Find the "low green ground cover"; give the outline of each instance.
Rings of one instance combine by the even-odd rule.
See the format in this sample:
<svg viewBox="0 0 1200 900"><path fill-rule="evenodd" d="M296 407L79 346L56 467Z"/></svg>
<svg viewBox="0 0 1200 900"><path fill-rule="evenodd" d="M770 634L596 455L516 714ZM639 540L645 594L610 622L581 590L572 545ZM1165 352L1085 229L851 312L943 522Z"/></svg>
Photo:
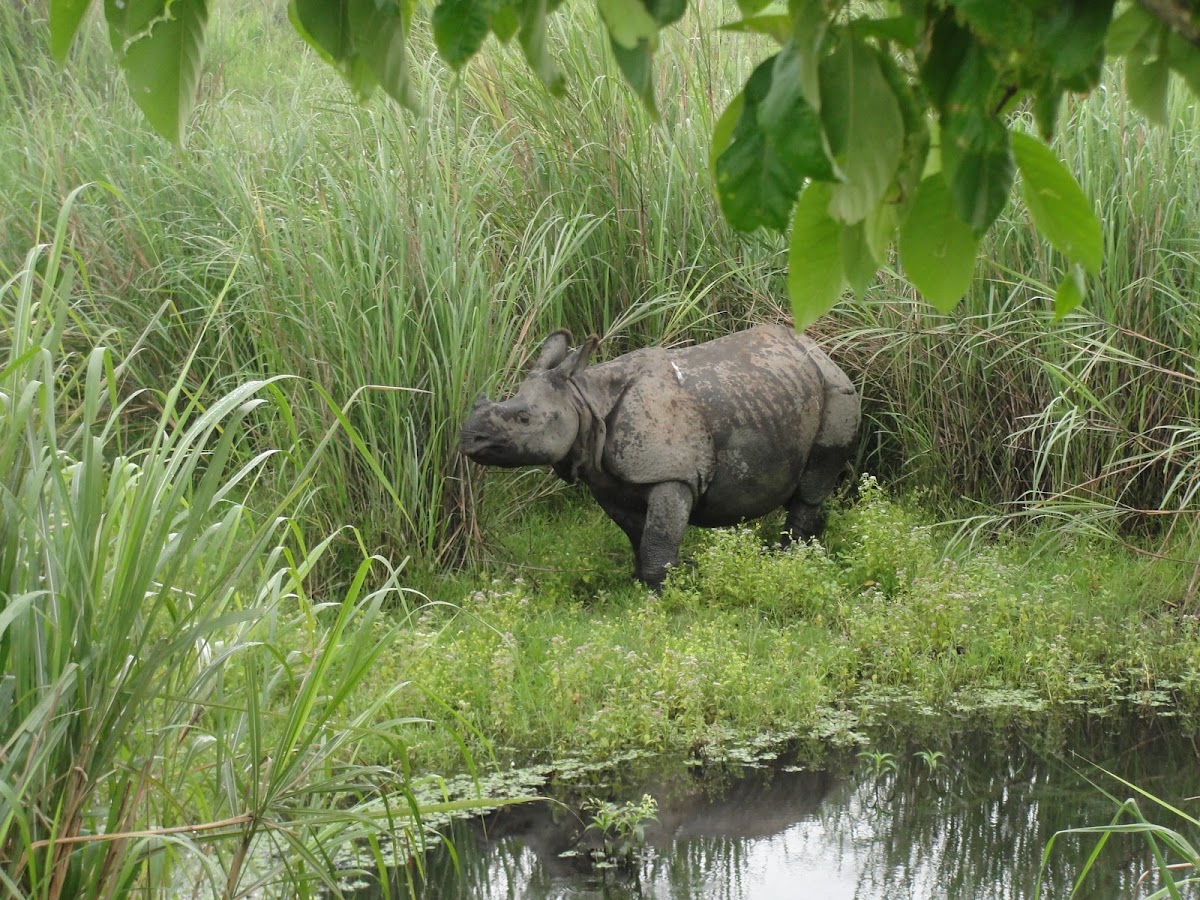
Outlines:
<svg viewBox="0 0 1200 900"><path fill-rule="evenodd" d="M407 683L396 699L407 710L442 720L450 710L477 761L494 754L500 761L602 756L632 749L686 752L717 747L767 732L835 737L897 710L1008 716L1014 712L1103 715L1130 708L1179 714L1200 710L1200 647L1197 618L1179 607L1192 566L1057 534L1048 540L1026 535L945 552L951 529L935 529L917 500L893 499L869 476L832 511L824 543L777 551L752 528L690 533L685 563L657 596L629 581L625 539L597 510L561 499L548 503L502 541L496 566L478 576L431 582L425 590L440 601L413 610L413 627L398 632L364 688L366 696ZM460 766L461 748L443 730L405 733L414 762L431 770Z"/></svg>

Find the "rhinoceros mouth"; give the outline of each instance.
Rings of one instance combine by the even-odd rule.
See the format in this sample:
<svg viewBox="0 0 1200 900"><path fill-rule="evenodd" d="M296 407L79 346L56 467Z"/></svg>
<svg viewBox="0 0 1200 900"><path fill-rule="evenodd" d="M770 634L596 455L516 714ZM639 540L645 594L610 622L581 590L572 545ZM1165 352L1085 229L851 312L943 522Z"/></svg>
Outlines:
<svg viewBox="0 0 1200 900"><path fill-rule="evenodd" d="M488 465L500 465L511 464L512 448L507 442L498 439L493 436L481 433L464 433L460 439L460 452L478 463Z"/></svg>

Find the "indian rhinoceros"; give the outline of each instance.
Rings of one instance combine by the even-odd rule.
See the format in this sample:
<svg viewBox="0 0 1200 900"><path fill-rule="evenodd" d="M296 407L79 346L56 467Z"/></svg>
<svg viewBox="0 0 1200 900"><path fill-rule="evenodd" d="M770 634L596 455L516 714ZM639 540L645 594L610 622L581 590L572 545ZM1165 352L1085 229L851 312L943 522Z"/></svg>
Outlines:
<svg viewBox="0 0 1200 900"><path fill-rule="evenodd" d="M820 505L832 492L855 447L861 404L853 383L812 340L783 325L764 325L683 349L646 348L589 367L598 339L593 335L571 353L571 334L563 329L548 336L531 371L511 399L496 403L480 397L461 431L460 450L478 463L506 467L549 464L564 481L585 483L608 516L622 528L632 544L636 577L652 587L660 586L669 568L676 565L686 524L716 528L759 517L781 506L788 510L783 540L812 538L824 524Z"/></svg>

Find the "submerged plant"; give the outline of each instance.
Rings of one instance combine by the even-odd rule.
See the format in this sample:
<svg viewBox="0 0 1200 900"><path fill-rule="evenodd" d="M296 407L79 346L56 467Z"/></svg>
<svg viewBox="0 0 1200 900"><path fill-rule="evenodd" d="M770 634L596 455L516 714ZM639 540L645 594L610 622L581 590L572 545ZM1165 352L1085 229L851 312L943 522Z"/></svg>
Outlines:
<svg viewBox="0 0 1200 900"><path fill-rule="evenodd" d="M602 840L602 848L592 854L597 857L595 864L597 868L612 867L631 870L646 844L645 833L646 824L657 819L658 801L651 795L645 793L639 801L631 801L619 804L593 797L584 803L584 809L591 811L590 826L600 833Z"/></svg>

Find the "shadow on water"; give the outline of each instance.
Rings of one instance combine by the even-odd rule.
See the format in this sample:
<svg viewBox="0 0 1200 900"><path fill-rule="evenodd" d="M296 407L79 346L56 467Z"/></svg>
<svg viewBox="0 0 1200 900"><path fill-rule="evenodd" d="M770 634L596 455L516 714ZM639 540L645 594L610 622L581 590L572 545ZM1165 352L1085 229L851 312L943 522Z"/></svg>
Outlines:
<svg viewBox="0 0 1200 900"><path fill-rule="evenodd" d="M1046 841L1059 829L1108 823L1117 807L1096 785L1123 799L1132 793L1091 766L1093 762L1194 813L1184 799L1200 793L1197 743L1191 735L1143 724L1094 723L1060 731L964 732L942 737L939 748L910 741L892 747L894 768L886 757L858 758L852 753L833 754L819 770L796 767L785 755L765 763L618 772L611 783L548 788L553 801L503 809L484 820L458 824L448 833L458 861L443 850L429 855L419 896L427 900L458 898L544 900L563 898L662 898L672 900L802 900L940 898L947 900L1022 900L1033 897ZM561 853L595 846L594 830L585 833L580 801L594 794L625 801L649 792L659 801L658 820L646 828L647 847L631 872L591 871L588 853L564 857ZM1138 880L1153 864L1144 838L1125 835L1111 840L1076 896L1086 898L1139 898L1162 886L1153 879ZM1068 835L1058 840L1045 870L1042 897L1066 898L1096 839ZM1143 801L1148 818L1179 829L1183 824ZM933 766L918 753L931 748L945 753Z"/></svg>

